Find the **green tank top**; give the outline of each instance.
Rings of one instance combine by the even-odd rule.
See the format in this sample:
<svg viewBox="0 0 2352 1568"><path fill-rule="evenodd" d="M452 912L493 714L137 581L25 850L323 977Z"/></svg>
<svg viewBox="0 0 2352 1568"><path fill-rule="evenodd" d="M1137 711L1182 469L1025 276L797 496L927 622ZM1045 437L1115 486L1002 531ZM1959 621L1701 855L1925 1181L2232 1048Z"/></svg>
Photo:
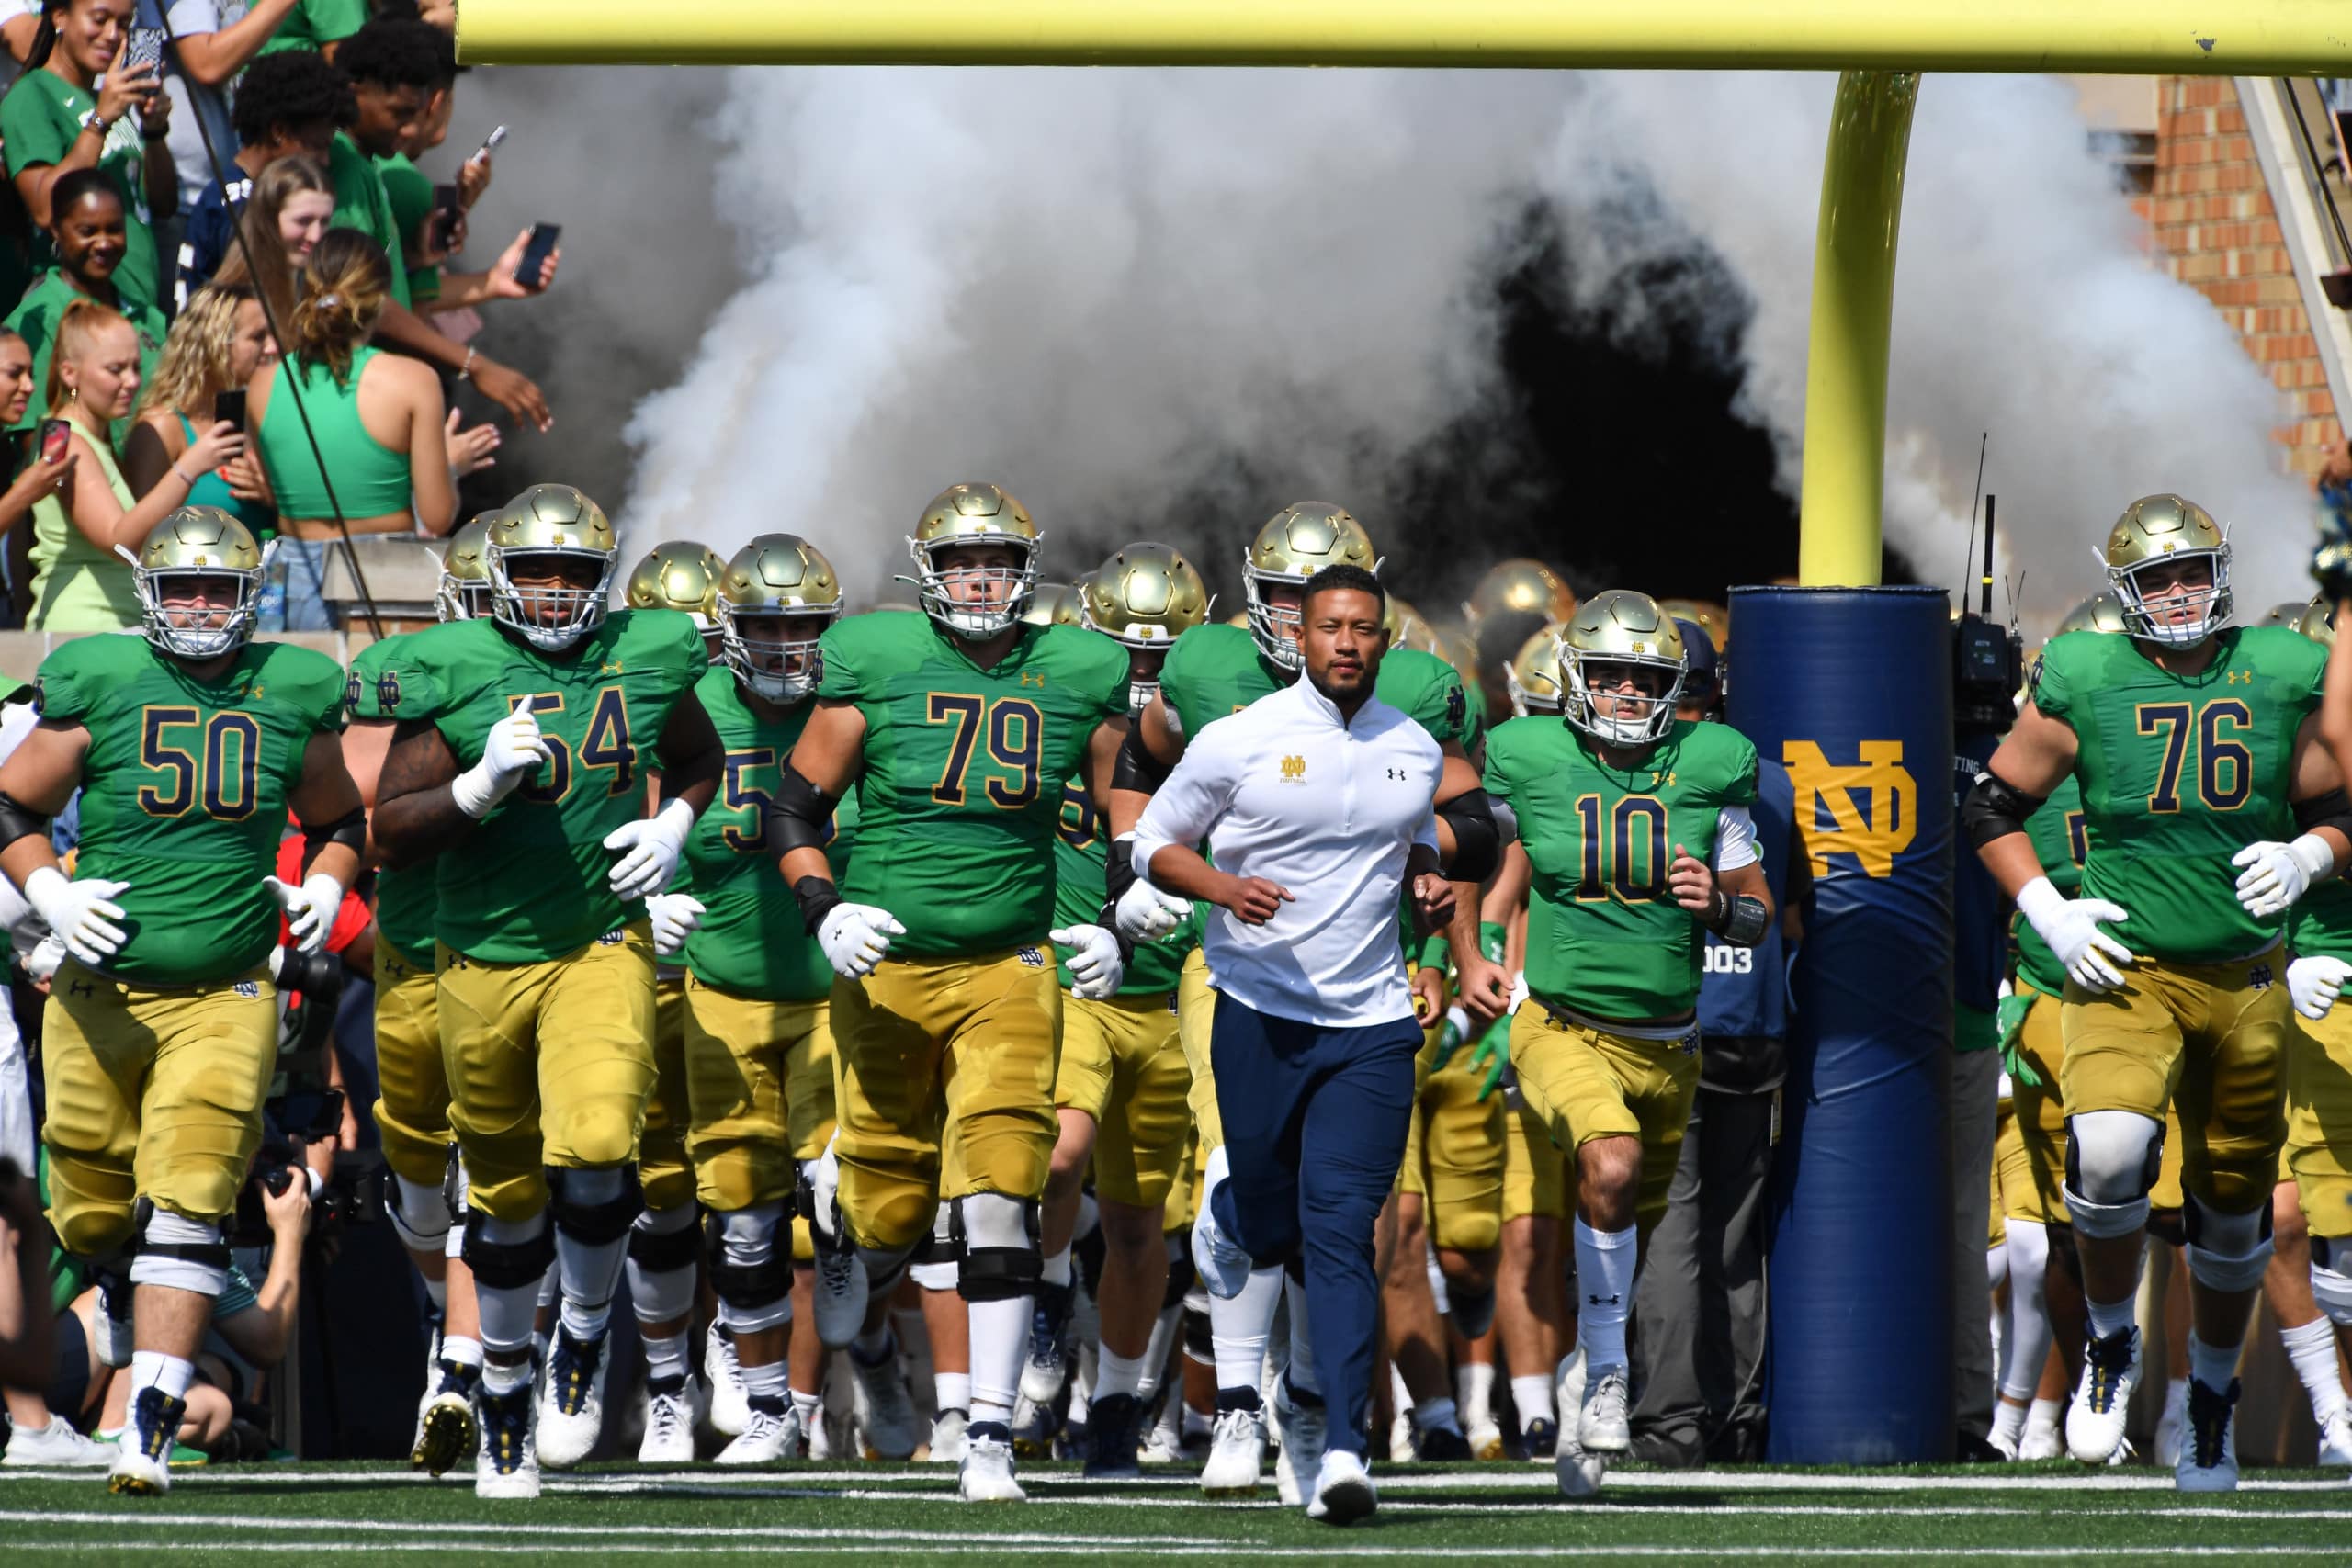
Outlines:
<svg viewBox="0 0 2352 1568"><path fill-rule="evenodd" d="M34 606L28 622L30 629L82 632L119 630L141 626L141 617L130 563L96 546L68 518L59 497L46 494L34 504L34 539L29 553L35 569ZM93 456L117 502L127 513L136 504L108 443L85 437L80 451Z"/></svg>
<svg viewBox="0 0 2352 1568"><path fill-rule="evenodd" d="M265 541L275 533L276 513L266 504L239 498L217 469L202 474L190 489L185 504L215 507L231 513L253 533L257 542ZM192 447L198 438L195 427L185 414L174 412L182 428L184 441Z"/></svg>
<svg viewBox="0 0 2352 1568"><path fill-rule="evenodd" d="M408 456L387 448L364 428L356 401L362 373L379 350L364 346L355 354L349 375L338 380L327 364L299 359L284 359L259 432L259 446L283 518L311 520L334 517L318 458L329 465L345 518L374 518L411 507L411 468ZM290 377L303 400L311 431L307 436L292 397L277 395ZM313 455L310 436L315 436L318 451Z"/></svg>

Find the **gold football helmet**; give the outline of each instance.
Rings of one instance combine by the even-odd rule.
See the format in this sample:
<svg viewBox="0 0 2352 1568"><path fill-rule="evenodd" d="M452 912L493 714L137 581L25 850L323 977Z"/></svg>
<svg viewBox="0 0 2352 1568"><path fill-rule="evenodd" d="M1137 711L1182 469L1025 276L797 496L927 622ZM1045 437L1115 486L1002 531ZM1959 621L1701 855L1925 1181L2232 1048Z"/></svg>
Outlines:
<svg viewBox="0 0 2352 1568"><path fill-rule="evenodd" d="M844 602L838 574L823 553L797 535L774 533L754 536L719 570L715 586L715 609L723 658L745 689L766 700L789 705L813 694L822 674L821 650L817 639L755 639L745 635L741 617L820 617L828 626L843 615Z"/></svg>
<svg viewBox="0 0 2352 1568"><path fill-rule="evenodd" d="M1116 551L1080 584L1080 604L1082 624L1122 643L1130 652L1129 713L1139 714L1159 689L1159 668L1177 636L1206 621L1213 603L1201 573L1180 551L1162 544L1139 541Z"/></svg>
<svg viewBox="0 0 2352 1568"><path fill-rule="evenodd" d="M2278 603L2267 608L2254 624L2266 626L2291 626L2307 607L2305 601L2296 600Z"/></svg>
<svg viewBox="0 0 2352 1568"><path fill-rule="evenodd" d="M2126 628L2121 603L2113 592L2102 592L2077 604L2062 618L2052 634L2052 637L2071 631L2091 630L2112 634L2122 634Z"/></svg>
<svg viewBox="0 0 2352 1568"><path fill-rule="evenodd" d="M177 508L153 525L135 556L120 551L130 558L143 635L157 649L185 660L209 660L232 651L249 638L259 603L263 575L262 554L248 529L232 514L221 508L198 505ZM168 606L164 590L170 580L233 579L237 584L235 601L228 606Z"/></svg>
<svg viewBox="0 0 2352 1568"><path fill-rule="evenodd" d="M1301 588L1314 573L1330 565L1348 564L1376 572L1379 562L1365 529L1344 508L1329 502L1307 501L1288 505L1261 527L1245 557L1243 572L1248 625L1262 656L1280 668L1295 672L1303 661L1298 643L1304 621L1299 608L1277 609L1268 603L1264 590L1270 583Z"/></svg>
<svg viewBox="0 0 2352 1568"><path fill-rule="evenodd" d="M2229 580L2230 547L2225 532L2204 508L2178 494L2167 492L2139 498L2125 510L2109 533L2101 558L2132 637L2177 647L2195 646L2230 623L2232 605ZM2211 582L2165 600L2163 615L2184 609L2190 618L2177 622L2163 618L2149 604L2138 582L2140 572L2155 563L2180 564L2201 558L2209 564Z"/></svg>
<svg viewBox="0 0 2352 1568"><path fill-rule="evenodd" d="M1390 635L1389 649L1414 648L1443 658L1447 657L1441 637L1436 628L1409 604L1390 594L1385 601L1384 624Z"/></svg>
<svg viewBox="0 0 2352 1568"><path fill-rule="evenodd" d="M1082 624L1079 585L1042 581L1034 584L1020 620L1024 623L1043 626L1058 625L1078 626Z"/></svg>
<svg viewBox="0 0 2352 1568"><path fill-rule="evenodd" d="M2335 607L2323 595L2318 595L2301 608L2290 625L2293 630L2322 644L2332 648L2335 637L2334 615Z"/></svg>
<svg viewBox="0 0 2352 1568"><path fill-rule="evenodd" d="M718 624L717 607L719 581L726 566L707 547L689 540L669 540L656 546L630 572L622 597L627 607L669 609L690 615L713 654L718 652Z"/></svg>
<svg viewBox="0 0 2352 1568"><path fill-rule="evenodd" d="M1719 657L1727 654L1729 617L1727 607L1713 602L1685 598L1658 599L1659 608L1670 617L1692 622L1705 631Z"/></svg>
<svg viewBox="0 0 2352 1568"><path fill-rule="evenodd" d="M1504 560L1485 572L1462 607L1466 626L1475 641L1489 620L1498 615L1513 614L1536 615L1550 623L1567 622L1577 607L1577 596L1551 568L1537 560L1521 558Z"/></svg>
<svg viewBox="0 0 2352 1568"><path fill-rule="evenodd" d="M490 614L492 591L486 558L486 544L490 521L496 515L495 511L480 513L455 532L442 554L440 577L435 601L436 615L444 622L484 617Z"/></svg>
<svg viewBox="0 0 2352 1568"><path fill-rule="evenodd" d="M1524 717L1532 714L1556 715L1562 712L1564 693L1560 676L1559 640L1565 627L1555 625L1540 629L1524 641L1507 670L1506 682L1514 716Z"/></svg>
<svg viewBox="0 0 2352 1568"><path fill-rule="evenodd" d="M965 640L987 641L1023 619L1037 582L1041 535L1024 507L1008 491L994 484L976 482L953 484L928 503L908 542L918 570L915 581L922 609L944 628ZM998 605L967 604L956 600L937 562L942 551L967 545L1000 545L1012 547L1021 564L1012 568L966 569L956 572L959 582L1002 582L1008 594Z"/></svg>
<svg viewBox="0 0 2352 1568"><path fill-rule="evenodd" d="M1647 595L1629 590L1610 590L1581 604L1559 636L1559 658L1563 681L1563 712L1568 723L1608 746L1638 747L1663 738L1673 723L1685 670L1685 647L1679 628ZM1610 691L1596 694L1593 688L1604 671L1623 671L1629 667L1652 669L1662 673L1666 684L1657 694ZM1599 711L1599 701L1606 701L1613 711L1605 715Z"/></svg>
<svg viewBox="0 0 2352 1568"><path fill-rule="evenodd" d="M570 648L602 624L607 612L607 596L617 561L617 542L604 509L575 488L556 482L530 486L491 517L484 553L492 586L492 617L542 650L558 651ZM537 557L593 562L598 574L593 587L516 589L512 577L514 564ZM540 612L552 613L550 621L537 619Z"/></svg>

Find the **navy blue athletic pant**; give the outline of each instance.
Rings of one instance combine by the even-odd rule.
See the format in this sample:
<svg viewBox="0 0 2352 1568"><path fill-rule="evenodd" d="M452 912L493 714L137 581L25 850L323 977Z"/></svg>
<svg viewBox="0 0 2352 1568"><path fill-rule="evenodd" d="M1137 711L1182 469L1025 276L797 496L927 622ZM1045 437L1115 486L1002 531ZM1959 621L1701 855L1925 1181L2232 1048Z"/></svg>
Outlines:
<svg viewBox="0 0 2352 1568"><path fill-rule="evenodd" d="M1421 1029L1409 1016L1388 1024L1329 1028L1265 1014L1220 993L1214 1008L1211 1052L1230 1177L1213 1197L1216 1222L1261 1268L1302 1260L1316 1379L1329 1409L1329 1447L1365 1453L1378 1302L1374 1241L1377 1216L1396 1180L1403 1158L1415 1090L1414 1059L1422 1043Z"/></svg>

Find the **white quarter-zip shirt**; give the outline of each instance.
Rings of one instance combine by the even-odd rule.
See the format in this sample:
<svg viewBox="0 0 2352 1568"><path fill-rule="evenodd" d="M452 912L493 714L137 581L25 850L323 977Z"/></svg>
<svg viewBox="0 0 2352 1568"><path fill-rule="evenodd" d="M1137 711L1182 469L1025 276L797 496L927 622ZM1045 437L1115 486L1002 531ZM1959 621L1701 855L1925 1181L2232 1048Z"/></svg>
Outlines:
<svg viewBox="0 0 2352 1568"><path fill-rule="evenodd" d="M1155 795L1137 825L1132 853L1137 873L1147 876L1152 855L1167 845L1196 846L1205 838L1216 867L1236 876L1267 878L1293 894L1264 926L1246 925L1222 908L1208 908L1203 947L1213 987L1261 1013L1332 1028L1392 1023L1413 1016L1397 924L1407 857L1413 844L1437 845L1433 804L1443 760L1438 742L1404 713L1373 697L1345 721L1337 707L1304 677L1234 715L1212 722L1189 739L1184 755Z"/></svg>

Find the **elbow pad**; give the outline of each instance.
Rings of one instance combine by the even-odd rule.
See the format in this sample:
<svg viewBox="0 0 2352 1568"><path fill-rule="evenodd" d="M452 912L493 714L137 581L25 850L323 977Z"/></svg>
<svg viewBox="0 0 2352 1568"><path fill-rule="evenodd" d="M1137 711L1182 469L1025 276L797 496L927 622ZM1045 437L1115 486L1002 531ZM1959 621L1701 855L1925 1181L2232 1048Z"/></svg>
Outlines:
<svg viewBox="0 0 2352 1568"><path fill-rule="evenodd" d="M1162 764L1143 741L1140 723L1130 726L1116 758L1112 785L1114 789L1150 795L1157 792L1170 775L1172 768Z"/></svg>
<svg viewBox="0 0 2352 1568"><path fill-rule="evenodd" d="M802 776L787 761L782 768L779 784L766 814L765 828L769 850L780 856L798 848L821 849L831 836L831 824L837 801Z"/></svg>
<svg viewBox="0 0 2352 1568"><path fill-rule="evenodd" d="M2026 831L2026 822L2044 803L2044 797L2034 796L2016 788L1989 772L1979 774L1974 786L1962 807L1962 821L1973 845L1980 849L1997 839Z"/></svg>
<svg viewBox="0 0 2352 1568"><path fill-rule="evenodd" d="M364 856L368 834L368 819L364 809L355 809L344 817L322 827L313 827L306 822L302 827L303 846L302 865L306 870L325 848L333 844L345 845L356 854Z"/></svg>
<svg viewBox="0 0 2352 1568"><path fill-rule="evenodd" d="M4 792L0 792L0 849L27 836L49 837L50 817L32 810Z"/></svg>
<svg viewBox="0 0 2352 1568"><path fill-rule="evenodd" d="M2352 796L2342 786L2310 799L2291 802L2290 806L2298 831L2308 833L2321 827L2333 828L2352 840Z"/></svg>
<svg viewBox="0 0 2352 1568"><path fill-rule="evenodd" d="M1485 791L1474 788L1436 807L1436 815L1451 828L1455 840L1455 851L1444 873L1451 880L1483 884L1499 868L1503 840Z"/></svg>

